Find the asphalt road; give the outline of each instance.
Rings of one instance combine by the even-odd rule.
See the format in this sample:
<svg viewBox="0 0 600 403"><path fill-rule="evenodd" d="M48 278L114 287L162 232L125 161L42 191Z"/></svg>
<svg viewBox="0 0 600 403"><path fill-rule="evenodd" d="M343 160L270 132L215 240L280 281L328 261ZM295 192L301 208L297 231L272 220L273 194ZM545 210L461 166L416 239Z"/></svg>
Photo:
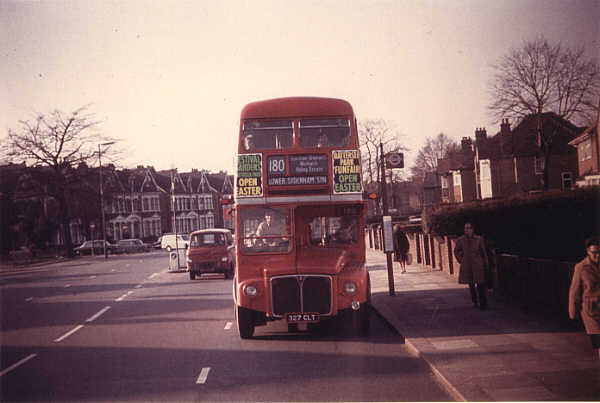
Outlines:
<svg viewBox="0 0 600 403"><path fill-rule="evenodd" d="M286 323L278 322L256 329L254 340L240 340L236 330L233 315L231 292L232 282L219 276L190 281L187 273L168 273L168 258L165 252L154 252L147 254L85 258L49 266L0 272L1 324L0 345L0 396L2 401L392 401L446 401L452 399L438 384L423 362L409 353L401 337L373 312L368 338L349 337L342 328L319 333L288 333Z"/></svg>

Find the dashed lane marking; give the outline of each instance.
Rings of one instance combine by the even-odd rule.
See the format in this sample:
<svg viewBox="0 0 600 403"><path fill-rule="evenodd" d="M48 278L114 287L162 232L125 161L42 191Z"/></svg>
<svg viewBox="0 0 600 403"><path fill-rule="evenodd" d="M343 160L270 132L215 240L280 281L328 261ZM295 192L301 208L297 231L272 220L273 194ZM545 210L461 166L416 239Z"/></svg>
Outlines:
<svg viewBox="0 0 600 403"><path fill-rule="evenodd" d="M128 295L129 294L123 294L123 295L119 297L116 300L115 298L115 302L120 302L125 299Z"/></svg>
<svg viewBox="0 0 600 403"><path fill-rule="evenodd" d="M104 308L94 315L86 320L87 323L91 323L92 322L98 318L112 307L108 306L104 307Z"/></svg>
<svg viewBox="0 0 600 403"><path fill-rule="evenodd" d="M34 298L35 297L30 297L25 300L27 302L31 302Z"/></svg>
<svg viewBox="0 0 600 403"><path fill-rule="evenodd" d="M53 341L57 343L60 342L64 340L85 326L83 325L78 325L73 329Z"/></svg>
<svg viewBox="0 0 600 403"><path fill-rule="evenodd" d="M206 367L202 369L200 374L196 381L196 384L205 384L205 382L206 382L211 368L210 367Z"/></svg>
<svg viewBox="0 0 600 403"><path fill-rule="evenodd" d="M24 364L38 355L36 354L30 354L30 355L21 360L0 372L0 377L3 376L8 373L20 366Z"/></svg>
<svg viewBox="0 0 600 403"><path fill-rule="evenodd" d="M152 279L157 276L161 274L160 272L156 273L155 273L149 276L148 279Z"/></svg>

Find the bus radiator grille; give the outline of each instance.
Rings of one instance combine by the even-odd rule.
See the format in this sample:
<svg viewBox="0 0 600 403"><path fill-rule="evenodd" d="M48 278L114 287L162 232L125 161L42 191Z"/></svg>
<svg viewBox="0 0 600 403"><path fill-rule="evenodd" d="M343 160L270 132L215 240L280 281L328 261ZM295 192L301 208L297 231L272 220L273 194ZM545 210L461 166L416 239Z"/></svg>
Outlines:
<svg viewBox="0 0 600 403"><path fill-rule="evenodd" d="M315 312L325 315L331 314L331 278L327 276L313 276L300 275L294 276L275 277L271 281L271 286L273 305L273 313L277 316L282 316L287 313L296 312Z"/></svg>

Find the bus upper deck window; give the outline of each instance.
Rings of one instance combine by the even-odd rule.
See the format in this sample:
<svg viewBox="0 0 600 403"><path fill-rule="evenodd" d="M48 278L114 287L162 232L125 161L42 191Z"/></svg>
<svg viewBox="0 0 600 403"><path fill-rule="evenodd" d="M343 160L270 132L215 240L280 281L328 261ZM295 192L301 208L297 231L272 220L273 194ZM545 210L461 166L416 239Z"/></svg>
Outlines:
<svg viewBox="0 0 600 403"><path fill-rule="evenodd" d="M304 119L300 120L299 142L302 147L309 148L334 147L343 147L348 145L350 132L350 123L348 119L340 118L342 119Z"/></svg>
<svg viewBox="0 0 600 403"><path fill-rule="evenodd" d="M291 120L273 121L250 120L243 123L243 146L246 151L257 150L281 149L290 148L293 143L293 130Z"/></svg>

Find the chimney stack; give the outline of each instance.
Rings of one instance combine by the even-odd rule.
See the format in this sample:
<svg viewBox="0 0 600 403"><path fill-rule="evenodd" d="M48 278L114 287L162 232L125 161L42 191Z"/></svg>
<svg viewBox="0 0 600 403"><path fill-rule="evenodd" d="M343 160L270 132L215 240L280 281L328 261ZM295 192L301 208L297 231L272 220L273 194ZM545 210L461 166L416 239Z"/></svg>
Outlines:
<svg viewBox="0 0 600 403"><path fill-rule="evenodd" d="M476 145L487 138L487 132L485 128L476 128L475 133L475 137Z"/></svg>
<svg viewBox="0 0 600 403"><path fill-rule="evenodd" d="M500 138L501 152L506 155L513 154L514 150L513 149L513 140L509 122L508 119L502 119L500 127Z"/></svg>
<svg viewBox="0 0 600 403"><path fill-rule="evenodd" d="M461 146L462 150L472 150L472 141L470 137L463 137L461 141Z"/></svg>

